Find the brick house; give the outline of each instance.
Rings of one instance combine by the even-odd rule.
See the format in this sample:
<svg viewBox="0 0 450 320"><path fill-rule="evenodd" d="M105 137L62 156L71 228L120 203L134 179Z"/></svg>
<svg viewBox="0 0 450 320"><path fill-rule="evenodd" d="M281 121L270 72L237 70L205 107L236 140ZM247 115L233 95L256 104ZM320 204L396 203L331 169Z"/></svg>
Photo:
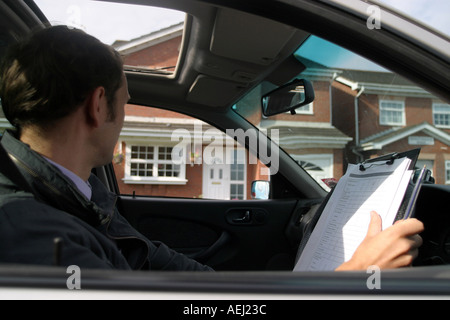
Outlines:
<svg viewBox="0 0 450 320"><path fill-rule="evenodd" d="M316 96L314 103L297 110L297 115L283 114L266 119L257 113L251 121L263 131L278 130L280 146L284 149L314 178L324 186L320 179L343 176L347 164L396 151L422 147L419 164L432 168L437 184L450 184L450 106L438 100L427 92L389 72L371 72L328 68L308 60L301 60L308 68L302 75L313 83ZM243 148L238 146L230 153L205 161L204 155L213 146L210 141L219 141L224 145L235 142L218 130L203 122L185 115L165 110L134 105L127 105L124 127L116 147L113 163L121 193L165 197L228 199L251 199L251 183L256 180L270 180L265 167L261 162L250 162L248 152ZM156 69L163 74L173 72L177 63L182 43L183 23L128 41L117 41L114 45L123 56L127 65ZM183 156L184 162L178 163L172 159L174 148ZM264 85L257 88L254 93L259 96L269 90ZM0 116L0 132L11 125Z"/></svg>
<svg viewBox="0 0 450 320"><path fill-rule="evenodd" d="M307 69L303 76L313 82L316 95L315 102L298 110L296 115L284 114L266 119L261 116L253 121L260 129L269 132L273 129L279 130L280 145L320 183L322 178L341 177L345 172L346 164L396 151L410 149L418 147L422 148L420 163L432 168L438 183L448 183L450 179L450 157L446 152L449 144L450 116L449 106L437 100L427 92L389 72L375 72L332 69L308 60L304 60ZM249 199L250 185L253 180L269 178L259 175L261 165L242 165L230 167L217 163L212 166L197 163L195 158L201 156L206 146L195 146L196 150L190 150L191 156L190 164L175 169L163 163L150 163L150 173L142 170L141 175L153 175L152 179L132 178L137 169L144 168L144 164L133 163L133 147L142 147L142 143L147 144L148 152L155 151L162 160L173 145L169 139L169 133L182 128L195 135L195 127L201 126L203 134L213 129L209 125L179 114L161 110L128 106L126 120L118 150L124 161L115 165L119 176L125 177L119 182L124 193L132 192L162 196ZM169 70L176 65L182 41L182 23L128 42L116 43L116 47L125 57L126 64ZM247 158L247 152L242 149L236 151L235 158ZM216 177L232 177L242 180L218 181ZM167 170L156 173L156 165ZM164 138L160 134L167 128Z"/></svg>
<svg viewBox="0 0 450 320"><path fill-rule="evenodd" d="M417 167L425 165L432 170L437 184L450 184L450 106L429 93L406 80L388 72L374 72L346 70L342 70L339 75L333 83L332 90L334 98L334 123L340 130L348 135L355 137L354 141L347 146L347 159L352 162L375 157L385 154L417 148L421 148L421 152ZM346 113L336 111L347 107Z"/></svg>
<svg viewBox="0 0 450 320"><path fill-rule="evenodd" d="M351 136L344 133L334 125L333 120L332 107L334 98L332 94L331 87L335 74L339 70L324 68L315 65L315 66L306 70L301 76L311 81L314 88L316 97L313 103L301 108L297 109L295 115L288 113L271 117L268 119L260 119L260 123L259 127L264 130L270 130L275 129L279 130L280 140L280 146L290 154L292 158L298 162L304 169L324 187L326 187L322 180L327 178L340 177L345 173L345 164L343 161L345 157L345 152L347 144L353 140Z"/></svg>
<svg viewBox="0 0 450 320"><path fill-rule="evenodd" d="M220 149L221 145L213 146L212 142L222 141L223 145L234 144L234 140L227 137L220 131L201 121L182 114L160 109L131 105L127 105L125 121L113 162L121 192L127 194L189 198L236 199L251 199L251 183L256 180L268 180L269 176L264 171L264 166L260 163L249 163L248 153L244 148L237 146L228 154L224 153L212 159L204 159L209 147ZM182 23L127 42L117 42L113 45L124 57L126 65L156 69L163 73L173 72L178 60L182 40L183 26ZM171 158L175 147L181 147L183 161L179 164Z"/></svg>
<svg viewBox="0 0 450 320"><path fill-rule="evenodd" d="M239 146L230 157L235 159L220 159L212 164L205 163L202 157L208 145L188 144L186 153L191 154L187 164L173 165L170 158L174 145L172 138L177 129L183 130L191 137L202 135L205 141L212 141L208 135L220 136L219 142L231 139L201 121L177 113L151 108L135 106L127 106L124 128L116 151L115 168L122 193L174 197L228 199L250 199L251 183L256 180L268 180L269 178L262 170L265 166L259 162L255 164L250 163L248 152ZM264 131L278 130L280 134L280 145L285 149L320 183L322 178L339 177L344 173L344 154L346 145L354 139L344 134L332 125L331 98L330 84L336 70L316 70L307 75L315 87L317 99L312 104L297 111L297 115L279 115L266 120L259 114L254 123ZM118 42L113 46L124 55L126 65L142 66L165 71L176 65L182 40L182 23L128 42Z"/></svg>
<svg viewBox="0 0 450 320"><path fill-rule="evenodd" d="M230 155L224 153L211 161L206 158L208 148L215 147L212 142L218 142L217 150L227 143L235 144L234 140L226 137L223 133L201 121L174 112L153 108L128 105L124 125L113 162L121 192L125 194L149 195L154 196L189 198L238 199L250 199L251 183L256 180L267 180L268 176L260 173L263 167L261 163L248 164L248 155L245 149L237 146L233 149ZM182 156L177 160L172 158L175 146L181 148ZM226 155L233 158L225 159Z"/></svg>

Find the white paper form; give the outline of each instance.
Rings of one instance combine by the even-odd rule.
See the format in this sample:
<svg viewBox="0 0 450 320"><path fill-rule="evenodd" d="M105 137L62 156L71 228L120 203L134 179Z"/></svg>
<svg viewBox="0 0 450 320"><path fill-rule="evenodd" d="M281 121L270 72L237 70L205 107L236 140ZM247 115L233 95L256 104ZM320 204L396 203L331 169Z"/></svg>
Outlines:
<svg viewBox="0 0 450 320"><path fill-rule="evenodd" d="M359 165L350 165L345 176L341 178L323 212L303 251L294 271L329 271L334 270L342 264L350 259L367 234L371 211L375 211L381 216L383 223L383 230L392 225L400 207L413 172L408 169L412 160L406 158L396 160L391 166L384 161L367 164L365 171L361 171Z"/></svg>

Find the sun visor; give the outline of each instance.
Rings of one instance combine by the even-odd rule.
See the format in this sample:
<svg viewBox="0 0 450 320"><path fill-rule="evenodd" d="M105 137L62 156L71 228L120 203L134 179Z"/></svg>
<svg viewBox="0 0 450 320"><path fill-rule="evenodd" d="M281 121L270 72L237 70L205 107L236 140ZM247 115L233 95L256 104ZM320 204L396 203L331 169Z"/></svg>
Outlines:
<svg viewBox="0 0 450 320"><path fill-rule="evenodd" d="M216 18L211 45L211 52L219 56L261 65L269 65L277 60L282 50L294 35L297 29L266 19L248 14L227 9L219 9Z"/></svg>
<svg viewBox="0 0 450 320"><path fill-rule="evenodd" d="M203 75L199 75L191 87L187 96L187 101L190 102L215 107L223 107L228 105L234 99L239 96L242 91L242 84L221 80Z"/></svg>

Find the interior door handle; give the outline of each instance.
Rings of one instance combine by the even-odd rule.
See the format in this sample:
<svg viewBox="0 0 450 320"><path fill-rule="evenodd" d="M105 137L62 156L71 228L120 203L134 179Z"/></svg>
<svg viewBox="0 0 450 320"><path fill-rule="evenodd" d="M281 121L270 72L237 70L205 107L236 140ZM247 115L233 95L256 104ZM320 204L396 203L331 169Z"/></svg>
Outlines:
<svg viewBox="0 0 450 320"><path fill-rule="evenodd" d="M251 222L251 212L250 210L246 210L242 217L232 219L233 222L236 223L240 224L241 223L247 223Z"/></svg>
<svg viewBox="0 0 450 320"><path fill-rule="evenodd" d="M266 210L259 208L231 208L226 212L225 217L226 221L231 225L246 226L256 226L265 225L268 214Z"/></svg>

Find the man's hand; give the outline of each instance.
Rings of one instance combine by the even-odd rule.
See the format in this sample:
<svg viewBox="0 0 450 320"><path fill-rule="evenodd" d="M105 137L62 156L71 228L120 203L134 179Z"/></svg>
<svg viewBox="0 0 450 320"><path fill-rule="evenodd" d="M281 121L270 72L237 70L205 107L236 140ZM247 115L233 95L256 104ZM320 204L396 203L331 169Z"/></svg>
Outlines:
<svg viewBox="0 0 450 320"><path fill-rule="evenodd" d="M371 212L371 220L366 237L357 249L350 261L345 263L336 269L336 271L365 270L370 266L375 265L382 269L390 269L403 267L411 265L413 261L418 255L418 249L423 243L422 239L418 234L424 230L424 224L416 219L409 219L396 222L396 223L382 232L382 218L375 212Z"/></svg>

